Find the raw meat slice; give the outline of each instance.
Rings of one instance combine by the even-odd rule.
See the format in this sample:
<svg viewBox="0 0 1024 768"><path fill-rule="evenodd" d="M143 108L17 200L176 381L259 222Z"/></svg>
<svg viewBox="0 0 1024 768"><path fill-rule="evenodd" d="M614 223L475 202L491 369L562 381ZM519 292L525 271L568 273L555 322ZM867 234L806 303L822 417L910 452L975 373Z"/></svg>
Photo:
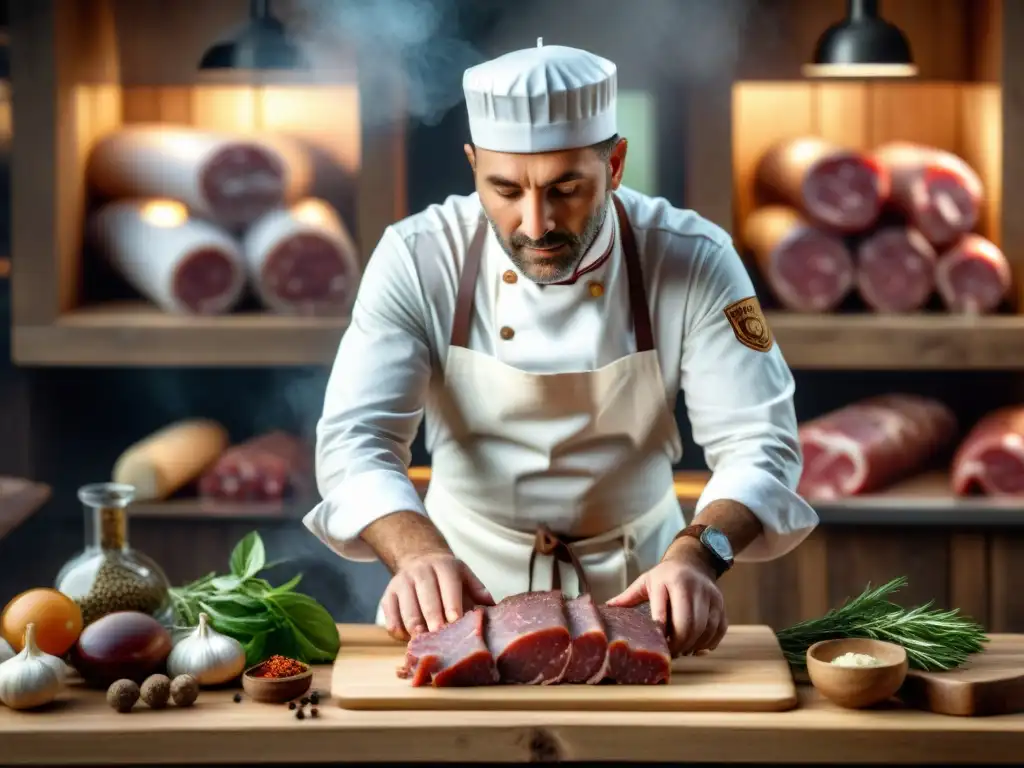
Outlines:
<svg viewBox="0 0 1024 768"><path fill-rule="evenodd" d="M484 609L487 613L486 642L494 656L501 681L510 684L548 684L560 682L570 662L572 644L562 593L554 591L528 592L510 596Z"/></svg>
<svg viewBox="0 0 1024 768"><path fill-rule="evenodd" d="M798 490L806 499L832 499L874 491L921 469L934 457L952 443L957 429L956 418L949 408L936 400L908 394L892 394L870 398L844 407L801 425L799 432L804 466Z"/></svg>
<svg viewBox="0 0 1024 768"><path fill-rule="evenodd" d="M793 208L773 205L759 208L746 219L743 230L743 241L753 254L760 273L779 302L787 309L805 312L825 312L836 308L851 291L854 280L854 262L847 247L839 237L812 225Z"/></svg>
<svg viewBox="0 0 1024 768"><path fill-rule="evenodd" d="M420 634L410 640L407 647L405 665L396 672L400 678L410 679L413 686L464 687L497 684L499 677L493 657L485 641L485 612L481 607L469 611L458 619L434 632Z"/></svg>
<svg viewBox="0 0 1024 768"><path fill-rule="evenodd" d="M971 233L964 236L956 245L941 256L938 263L936 278L938 291L946 307L952 312L971 314L985 314L993 312L1006 297L1012 285L1012 276L1009 264L1002 251L994 243L979 235Z"/></svg>
<svg viewBox="0 0 1024 768"><path fill-rule="evenodd" d="M857 251L857 279L858 293L868 306L878 312L895 313L912 312L922 308L934 292L936 255L934 249L923 235L911 228L897 226L879 229L861 243Z"/></svg>
<svg viewBox="0 0 1024 768"><path fill-rule="evenodd" d="M299 438L281 431L273 431L228 449L200 479L199 488L201 498L224 501L279 501L289 495L300 495L304 492L310 465L310 448Z"/></svg>
<svg viewBox="0 0 1024 768"><path fill-rule="evenodd" d="M276 313L299 315L340 315L351 310L359 280L360 265L355 244L337 212L325 201L315 198L306 198L293 206L273 210L254 223L243 237L243 249L250 281L262 304Z"/></svg>
<svg viewBox="0 0 1024 768"><path fill-rule="evenodd" d="M565 671L562 682L578 684L597 684L605 677L608 667L608 640L600 613L590 594L585 594L566 602L566 611L572 638L572 644L569 664Z"/></svg>
<svg viewBox="0 0 1024 768"><path fill-rule="evenodd" d="M961 158L950 152L909 142L890 142L877 148L873 154L877 162L888 170L891 180L891 202L934 246L939 247L951 244L962 235L972 230L978 221L984 190L978 174Z"/></svg>
<svg viewBox="0 0 1024 768"><path fill-rule="evenodd" d="M608 637L608 670L606 679L617 684L658 684L667 683L671 676L671 655L663 630L651 618L648 612L629 607L601 606L599 610L605 625Z"/></svg>
<svg viewBox="0 0 1024 768"><path fill-rule="evenodd" d="M987 415L971 430L956 452L952 464L952 486L955 494L964 495L980 492L991 496L1024 497L1024 406L1017 405L999 409Z"/></svg>
<svg viewBox="0 0 1024 768"><path fill-rule="evenodd" d="M777 142L762 155L755 170L755 183L760 193L777 202L783 202L800 210L816 223L841 233L849 234L863 232L875 223L889 194L889 181L887 172L868 156L855 150L842 147L815 136L806 136Z"/></svg>

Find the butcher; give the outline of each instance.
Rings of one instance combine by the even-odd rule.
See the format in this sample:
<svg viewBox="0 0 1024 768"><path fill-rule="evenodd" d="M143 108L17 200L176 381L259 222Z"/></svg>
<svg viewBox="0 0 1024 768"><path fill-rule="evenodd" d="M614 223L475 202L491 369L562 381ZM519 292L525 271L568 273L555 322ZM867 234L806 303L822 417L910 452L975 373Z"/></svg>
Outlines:
<svg viewBox="0 0 1024 768"><path fill-rule="evenodd" d="M793 401L794 381L728 233L698 214L623 186L628 142L616 132L617 67L591 52L539 42L537 46L512 52L466 70L463 82L471 140L464 150L476 185L474 194L450 197L388 227L364 269L350 324L339 345L317 430L316 473L322 501L304 517L305 526L340 556L355 561L381 560L392 574L376 617L396 639L439 628L472 607L530 590L589 591L595 600L625 607L648 602L654 618L664 623L674 655L715 648L728 626L719 578L738 560L766 561L791 552L818 523L814 511L795 493L802 466ZM674 408L679 392L711 475L687 524L674 489L673 468L683 451ZM423 416L433 472L423 500L408 476L412 444Z"/></svg>

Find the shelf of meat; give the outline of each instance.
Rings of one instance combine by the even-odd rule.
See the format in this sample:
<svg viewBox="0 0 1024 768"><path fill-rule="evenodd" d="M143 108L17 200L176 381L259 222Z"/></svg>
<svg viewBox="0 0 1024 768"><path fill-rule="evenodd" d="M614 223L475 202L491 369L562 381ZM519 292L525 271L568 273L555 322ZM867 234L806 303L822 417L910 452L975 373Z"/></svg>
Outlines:
<svg viewBox="0 0 1024 768"><path fill-rule="evenodd" d="M746 82L735 86L733 119L734 231L770 315L769 319L788 361L796 367L839 369L1021 369L1024 359L1017 352L1024 330L1014 273L1022 268L1017 253L1004 253L1004 194L1001 131L1002 112L1000 87L989 84L852 85ZM879 119L889 113L902 115L900 120Z"/></svg>

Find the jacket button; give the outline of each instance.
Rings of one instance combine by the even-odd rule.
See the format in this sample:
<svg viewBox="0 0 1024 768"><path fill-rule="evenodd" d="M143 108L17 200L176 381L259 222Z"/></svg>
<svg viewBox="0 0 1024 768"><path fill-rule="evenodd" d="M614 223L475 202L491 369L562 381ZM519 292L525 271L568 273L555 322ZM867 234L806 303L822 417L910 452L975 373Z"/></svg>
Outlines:
<svg viewBox="0 0 1024 768"><path fill-rule="evenodd" d="M518 278L517 274L512 270L506 270L503 274L503 281L507 284L515 284Z"/></svg>
<svg viewBox="0 0 1024 768"><path fill-rule="evenodd" d="M511 340L514 336L514 331L511 327L505 326L500 329L500 337L504 340Z"/></svg>
<svg viewBox="0 0 1024 768"><path fill-rule="evenodd" d="M602 296L604 292L604 287L602 283L595 281L591 281L588 285L588 289L591 296L595 298L598 298Z"/></svg>

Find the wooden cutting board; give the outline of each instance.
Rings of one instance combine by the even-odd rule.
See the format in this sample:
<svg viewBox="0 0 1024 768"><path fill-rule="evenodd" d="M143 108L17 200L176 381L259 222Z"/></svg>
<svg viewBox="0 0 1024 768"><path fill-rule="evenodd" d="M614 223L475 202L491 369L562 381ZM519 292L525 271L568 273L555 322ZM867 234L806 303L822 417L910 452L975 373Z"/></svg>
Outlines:
<svg viewBox="0 0 1024 768"><path fill-rule="evenodd" d="M417 688L395 675L404 658L404 644L346 644L345 637L333 670L332 695L343 708L385 710L522 710L783 711L797 706L797 695L792 676L773 631L768 626L732 626L718 649L709 654L675 659L671 683L657 686L576 685L526 686L495 685L470 688Z"/></svg>
<svg viewBox="0 0 1024 768"><path fill-rule="evenodd" d="M953 671L933 673L910 670L898 697L910 706L942 714L960 716L983 716L1024 712L1024 635L1000 635L992 637L984 652L971 657L965 666Z"/></svg>

